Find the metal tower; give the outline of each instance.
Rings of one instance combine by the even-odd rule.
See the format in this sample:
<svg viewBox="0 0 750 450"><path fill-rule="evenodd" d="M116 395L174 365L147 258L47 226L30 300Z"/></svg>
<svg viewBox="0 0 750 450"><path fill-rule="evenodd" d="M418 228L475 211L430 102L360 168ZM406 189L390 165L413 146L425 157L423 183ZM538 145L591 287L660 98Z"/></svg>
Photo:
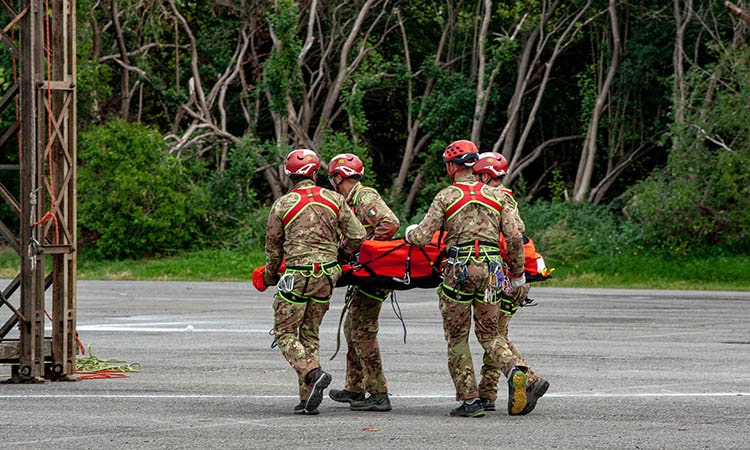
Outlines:
<svg viewBox="0 0 750 450"><path fill-rule="evenodd" d="M0 291L0 362L12 362L12 376L7 382L30 383L50 380L73 380L76 350L76 115L76 33L75 0L0 0L0 24L2 28L0 56L0 79L5 79L10 87L3 92L0 101L0 196L6 207L0 218L0 245L5 243L20 256L20 272Z"/></svg>

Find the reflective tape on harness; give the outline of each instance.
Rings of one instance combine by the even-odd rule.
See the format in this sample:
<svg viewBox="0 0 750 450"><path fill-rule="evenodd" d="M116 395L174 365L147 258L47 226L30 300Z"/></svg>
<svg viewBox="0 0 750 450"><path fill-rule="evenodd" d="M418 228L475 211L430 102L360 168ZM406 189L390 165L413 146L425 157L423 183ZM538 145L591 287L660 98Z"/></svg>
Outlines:
<svg viewBox="0 0 750 450"><path fill-rule="evenodd" d="M322 188L315 186L315 187L295 189L290 192L299 195L297 203L284 214L282 218L283 227L286 228L299 214L303 210L312 204L322 206L331 212L337 218L339 212L339 208L335 203L321 195Z"/></svg>
<svg viewBox="0 0 750 450"><path fill-rule="evenodd" d="M309 301L314 301L320 303L325 303L329 302L329 298L325 298L310 296L303 296L296 293L292 291L287 293L280 291L278 292L279 297L289 303L300 305L305 304Z"/></svg>
<svg viewBox="0 0 750 450"><path fill-rule="evenodd" d="M499 258L501 254L497 243L477 240L458 244L459 250L457 257L459 259L463 259L472 256L475 258L479 258L483 256L490 258Z"/></svg>
<svg viewBox="0 0 750 450"><path fill-rule="evenodd" d="M331 270L339 266L338 262L334 261L333 262L321 263L316 263L301 265L287 266L286 270L289 272L297 272L308 273L312 275L323 273L329 274Z"/></svg>
<svg viewBox="0 0 750 450"><path fill-rule="evenodd" d="M471 303L476 300L479 301L483 301L484 297L484 292L464 292L452 287L445 284L446 283L441 283L440 287L443 294L447 298L452 301L463 304Z"/></svg>
<svg viewBox="0 0 750 450"><path fill-rule="evenodd" d="M504 314L512 316L516 312L519 307L514 301L503 296L501 299L500 308L500 312L504 313Z"/></svg>
<svg viewBox="0 0 750 450"><path fill-rule="evenodd" d="M456 182L450 186L457 189L461 192L461 196L448 207L444 216L446 220L452 219L455 215L459 211L469 204L478 204L500 213L502 212L502 205L495 200L487 197L480 191L484 185L480 183L476 183Z"/></svg>

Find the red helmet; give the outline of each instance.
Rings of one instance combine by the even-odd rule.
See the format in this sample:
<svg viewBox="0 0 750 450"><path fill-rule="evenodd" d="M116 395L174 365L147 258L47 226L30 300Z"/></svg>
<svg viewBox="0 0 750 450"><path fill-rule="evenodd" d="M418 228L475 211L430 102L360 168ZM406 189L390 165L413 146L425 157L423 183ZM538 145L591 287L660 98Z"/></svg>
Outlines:
<svg viewBox="0 0 750 450"><path fill-rule="evenodd" d="M446 148L443 154L443 162L451 162L466 165L464 166L471 167L476 162L479 153L477 148L473 142L466 140L460 140L452 143Z"/></svg>
<svg viewBox="0 0 750 450"><path fill-rule="evenodd" d="M353 154L349 153L345 153L334 156L329 163L328 168L328 174L332 176L338 174L344 178L348 178L357 175L362 176L364 173L364 167L360 158Z"/></svg>
<svg viewBox="0 0 750 450"><path fill-rule="evenodd" d="M496 152L487 152L479 154L477 163L472 168L474 174L479 174L483 173L488 174L493 178L501 177L506 175L508 170L508 163L504 156Z"/></svg>
<svg viewBox="0 0 750 450"><path fill-rule="evenodd" d="M311 178L314 176L314 172L320 168L320 159L314 151L307 149L297 149L289 153L286 159L285 166L285 171L286 175L299 175Z"/></svg>

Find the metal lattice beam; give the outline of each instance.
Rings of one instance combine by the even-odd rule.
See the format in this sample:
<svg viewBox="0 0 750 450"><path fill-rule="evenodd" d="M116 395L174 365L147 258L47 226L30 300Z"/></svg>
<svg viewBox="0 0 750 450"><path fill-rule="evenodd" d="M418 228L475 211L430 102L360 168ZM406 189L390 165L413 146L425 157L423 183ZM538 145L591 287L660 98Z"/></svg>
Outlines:
<svg viewBox="0 0 750 450"><path fill-rule="evenodd" d="M20 256L20 272L0 294L0 312L9 311L10 317L0 329L0 361L13 362L14 368L10 382L33 383L44 379L71 380L75 369L76 341L75 337L76 315L76 118L75 0L21 0L15 3L0 0L8 23L3 24L2 42L11 52L19 70L13 86L1 97L0 108L5 117L17 117L16 122L0 132L0 171L18 171L17 185L0 184L0 196L18 217L16 226L0 223L0 235ZM51 322L51 335L45 335L45 323ZM47 300L51 300L51 311L46 309Z"/></svg>

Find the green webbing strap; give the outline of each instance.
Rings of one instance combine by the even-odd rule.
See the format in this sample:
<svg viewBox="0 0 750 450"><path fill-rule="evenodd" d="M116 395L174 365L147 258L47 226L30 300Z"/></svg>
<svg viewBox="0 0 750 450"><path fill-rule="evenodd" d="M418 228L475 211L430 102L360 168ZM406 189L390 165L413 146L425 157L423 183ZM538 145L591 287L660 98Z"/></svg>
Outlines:
<svg viewBox="0 0 750 450"><path fill-rule="evenodd" d="M470 303L476 300L482 301L484 297L484 293L472 292L464 292L447 285L445 283L441 283L441 287L442 291L447 298L452 301L463 304Z"/></svg>
<svg viewBox="0 0 750 450"><path fill-rule="evenodd" d="M365 291L361 288L359 288L359 294L376 301L384 302L385 299L388 298L388 293L384 296L378 296Z"/></svg>
<svg viewBox="0 0 750 450"><path fill-rule="evenodd" d="M305 277L311 277L318 278L324 275L329 276L332 272L332 270L339 266L338 262L334 261L333 262L308 264L304 265L287 266L286 272L293 273L301 273Z"/></svg>
<svg viewBox="0 0 750 450"><path fill-rule="evenodd" d="M467 258L472 257L476 262L480 261L482 257L489 259L500 257L500 252L497 244L495 243L483 241L470 241L464 243L458 244L459 250L457 257L460 258ZM476 254L478 249L479 255Z"/></svg>
<svg viewBox="0 0 750 450"><path fill-rule="evenodd" d="M279 297L286 301L290 303L299 305L304 304L311 300L315 302L322 303L329 302L329 299L325 298L310 296L306 296L300 295L292 291L287 293L278 290Z"/></svg>
<svg viewBox="0 0 750 450"><path fill-rule="evenodd" d="M501 298L500 311L505 314L512 316L517 310L519 306L515 305L514 301L503 296Z"/></svg>

